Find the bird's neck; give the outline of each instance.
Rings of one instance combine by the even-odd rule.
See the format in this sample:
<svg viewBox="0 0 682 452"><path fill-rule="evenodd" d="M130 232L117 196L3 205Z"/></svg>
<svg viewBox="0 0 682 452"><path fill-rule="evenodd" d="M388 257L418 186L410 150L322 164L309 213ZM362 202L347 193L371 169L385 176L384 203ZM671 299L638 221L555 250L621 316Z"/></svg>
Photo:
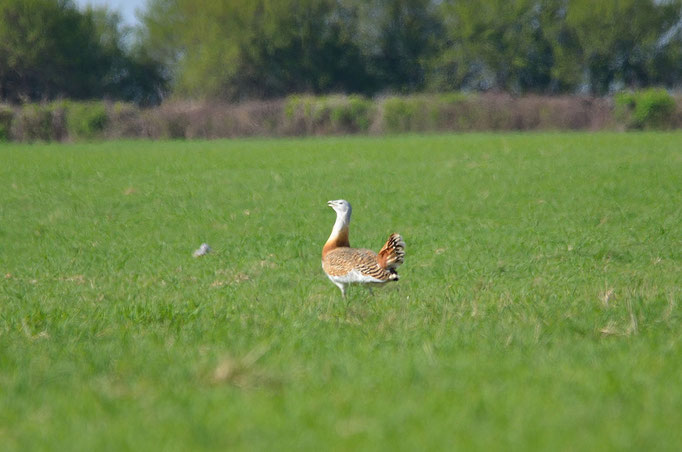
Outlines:
<svg viewBox="0 0 682 452"><path fill-rule="evenodd" d="M338 214L333 228L329 238L323 248L323 257L330 251L336 248L343 247L350 247L349 238L349 231L350 215L344 215Z"/></svg>

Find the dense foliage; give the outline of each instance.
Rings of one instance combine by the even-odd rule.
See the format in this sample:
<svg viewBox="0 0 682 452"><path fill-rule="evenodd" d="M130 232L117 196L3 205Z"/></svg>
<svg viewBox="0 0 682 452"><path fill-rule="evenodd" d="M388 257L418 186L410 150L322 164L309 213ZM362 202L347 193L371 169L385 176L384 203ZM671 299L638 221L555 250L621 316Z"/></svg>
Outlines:
<svg viewBox="0 0 682 452"><path fill-rule="evenodd" d="M274 98L296 93L406 94L426 91L491 90L515 93L588 93L599 95L629 88L655 86L674 87L682 85L682 0L515 0L271 0L147 0L137 32L124 28L118 15L104 9L78 10L72 0L4 0L0 6L0 100L18 101L51 99L65 97L81 99L106 98L154 104L170 93L181 98L235 100Z"/></svg>
<svg viewBox="0 0 682 452"><path fill-rule="evenodd" d="M126 46L127 31L122 25L120 16L103 9L88 9L81 11L69 0L3 0L0 4L0 99L12 102L19 102L67 97L77 99L108 98L123 99L143 104L158 102L165 89L166 83L161 65L150 58L141 46Z"/></svg>
<svg viewBox="0 0 682 452"><path fill-rule="evenodd" d="M510 2L503 0L442 1L432 0L262 0L258 1L170 0L151 0L143 20L147 45L173 72L177 94L194 97L234 99L280 96L294 92L357 92L364 93L501 89L512 93L534 92L547 93L586 92L602 94L625 87L657 85L673 86L682 82L682 2L645 0L521 0Z"/></svg>

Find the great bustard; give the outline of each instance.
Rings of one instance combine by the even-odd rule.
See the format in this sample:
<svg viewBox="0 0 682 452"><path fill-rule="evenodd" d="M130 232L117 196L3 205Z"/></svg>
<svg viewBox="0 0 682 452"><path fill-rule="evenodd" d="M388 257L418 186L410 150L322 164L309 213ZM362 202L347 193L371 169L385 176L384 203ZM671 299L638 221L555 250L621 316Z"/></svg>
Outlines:
<svg viewBox="0 0 682 452"><path fill-rule="evenodd" d="M341 291L344 298L346 294L346 289L349 284L361 284L376 285L399 280L396 268L404 262L405 244L401 236L396 233L391 234L387 241L378 254L369 249L351 248L349 241L349 226L352 208L350 204L345 200L328 201L328 205L336 211L337 216L330 236L322 249L322 267L328 277Z"/></svg>

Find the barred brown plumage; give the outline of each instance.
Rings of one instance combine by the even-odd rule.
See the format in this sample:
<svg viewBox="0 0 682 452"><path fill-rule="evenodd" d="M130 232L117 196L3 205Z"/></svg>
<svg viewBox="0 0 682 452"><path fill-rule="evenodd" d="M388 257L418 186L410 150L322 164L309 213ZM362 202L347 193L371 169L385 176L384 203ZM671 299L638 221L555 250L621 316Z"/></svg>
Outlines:
<svg viewBox="0 0 682 452"><path fill-rule="evenodd" d="M378 254L368 249L351 248L349 241L349 225L352 208L348 202L344 200L328 201L328 205L336 211L337 217L331 234L322 251L322 265L323 269L332 282L339 287L344 297L346 293L346 287L350 284L378 285L399 279L396 268L404 262L405 251L405 243L401 235L396 233L391 234L387 241Z"/></svg>

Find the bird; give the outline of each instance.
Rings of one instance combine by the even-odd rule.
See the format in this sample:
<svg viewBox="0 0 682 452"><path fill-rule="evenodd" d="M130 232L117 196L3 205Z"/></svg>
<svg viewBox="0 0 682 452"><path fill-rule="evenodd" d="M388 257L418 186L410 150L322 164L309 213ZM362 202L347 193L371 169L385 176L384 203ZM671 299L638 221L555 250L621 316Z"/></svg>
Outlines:
<svg viewBox="0 0 682 452"><path fill-rule="evenodd" d="M322 267L326 275L341 291L343 299L345 298L348 285L353 284L367 285L370 289L374 285L379 285L400 279L395 269L404 262L405 250L405 243L401 235L397 233L392 233L377 255L373 250L358 248L351 248L349 241L349 226L352 209L348 201L341 199L331 201L327 203L336 213L336 220L330 235L322 250Z"/></svg>

